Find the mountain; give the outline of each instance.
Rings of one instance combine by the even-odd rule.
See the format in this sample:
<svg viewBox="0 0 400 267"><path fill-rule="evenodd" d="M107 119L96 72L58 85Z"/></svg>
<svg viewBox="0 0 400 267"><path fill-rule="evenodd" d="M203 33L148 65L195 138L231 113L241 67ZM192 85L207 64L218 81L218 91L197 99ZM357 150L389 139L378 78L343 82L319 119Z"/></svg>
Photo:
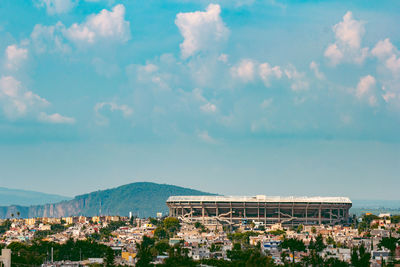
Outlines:
<svg viewBox="0 0 400 267"><path fill-rule="evenodd" d="M145 182L137 182L110 189L97 191L82 195L77 196L70 200L52 204L28 206L14 206L0 207L0 218L6 218L13 214L20 212L21 217L25 218L40 217L59 217L81 215L87 216L106 215L115 215L128 216L130 211L135 215L142 217L156 216L157 212L167 213L168 209L166 205L166 201L169 196L176 195L214 195L212 194L177 186Z"/></svg>
<svg viewBox="0 0 400 267"><path fill-rule="evenodd" d="M366 213L372 213L378 215L381 213L400 214L400 200L366 200L354 199L356 200L352 200L353 204L352 209L351 207L350 213L354 214L358 216L359 216Z"/></svg>
<svg viewBox="0 0 400 267"><path fill-rule="evenodd" d="M33 191L23 190L0 187L0 206L16 205L20 205L24 206L27 205L40 205L48 203L54 203L59 202L63 200L69 200L72 198L53 194L49 194Z"/></svg>

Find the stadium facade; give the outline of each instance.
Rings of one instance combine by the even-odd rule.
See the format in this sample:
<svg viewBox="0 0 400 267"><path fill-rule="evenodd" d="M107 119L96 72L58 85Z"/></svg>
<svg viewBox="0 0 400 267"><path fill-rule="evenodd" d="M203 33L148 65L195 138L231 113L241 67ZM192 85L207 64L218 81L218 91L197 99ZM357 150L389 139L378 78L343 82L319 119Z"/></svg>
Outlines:
<svg viewBox="0 0 400 267"><path fill-rule="evenodd" d="M332 225L339 224L345 224L349 222L349 210L353 204L348 197L273 197L262 195L251 197L209 196L173 196L169 197L166 203L169 208L169 215L180 219L184 221L193 222L199 221L206 224L223 223L231 225L251 221L258 222L266 225L270 225L278 223L285 225L311 225L328 224Z"/></svg>

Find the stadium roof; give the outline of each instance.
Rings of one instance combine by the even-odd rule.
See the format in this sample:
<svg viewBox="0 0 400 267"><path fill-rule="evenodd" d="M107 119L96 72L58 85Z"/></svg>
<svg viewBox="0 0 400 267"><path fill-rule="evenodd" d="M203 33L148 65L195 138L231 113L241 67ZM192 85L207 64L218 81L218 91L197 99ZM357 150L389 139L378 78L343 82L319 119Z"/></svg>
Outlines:
<svg viewBox="0 0 400 267"><path fill-rule="evenodd" d="M318 203L352 203L348 197L296 197L292 196L288 197L272 196L258 195L256 196L170 196L167 200L167 202L270 202L274 203L279 202L286 202L290 203L295 202Z"/></svg>

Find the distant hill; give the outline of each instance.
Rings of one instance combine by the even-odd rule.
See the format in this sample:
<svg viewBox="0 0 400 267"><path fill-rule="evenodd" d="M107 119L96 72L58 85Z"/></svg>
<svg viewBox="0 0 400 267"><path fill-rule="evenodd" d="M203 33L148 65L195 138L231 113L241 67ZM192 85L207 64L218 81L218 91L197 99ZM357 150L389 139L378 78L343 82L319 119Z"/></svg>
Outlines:
<svg viewBox="0 0 400 267"><path fill-rule="evenodd" d="M167 213L168 209L165 202L170 195L214 195L212 194L203 192L178 186L145 182L138 182L125 185L116 188L98 191L78 196L70 200L53 204L37 205L27 207L21 206L16 206L0 207L0 218L10 217L11 213L16 214L20 212L22 218L31 217L59 217L79 215L89 216L104 215L115 215L128 216L130 211L135 215L142 217L156 216L157 212Z"/></svg>
<svg viewBox="0 0 400 267"><path fill-rule="evenodd" d="M62 196L53 194L49 194L33 191L15 189L11 189L2 187L0 187L0 206L19 205L25 206L26 205L40 205L50 203L54 203L59 202L63 200L70 200L71 197Z"/></svg>
<svg viewBox="0 0 400 267"><path fill-rule="evenodd" d="M359 216L366 213L372 213L378 215L381 213L383 213L400 214L400 200L365 200L355 199L357 200L352 200L354 206L350 209L350 213Z"/></svg>

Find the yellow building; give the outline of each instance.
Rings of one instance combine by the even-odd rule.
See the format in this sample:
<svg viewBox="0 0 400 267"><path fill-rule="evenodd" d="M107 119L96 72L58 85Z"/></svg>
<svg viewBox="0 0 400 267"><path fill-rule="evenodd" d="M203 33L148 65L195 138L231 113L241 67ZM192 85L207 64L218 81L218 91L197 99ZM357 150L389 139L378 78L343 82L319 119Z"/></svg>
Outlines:
<svg viewBox="0 0 400 267"><path fill-rule="evenodd" d="M65 221L65 224L70 225L68 224L73 224L73 217L63 217L65 218L61 218Z"/></svg>
<svg viewBox="0 0 400 267"><path fill-rule="evenodd" d="M122 252L121 256L123 260L127 261L128 262L133 262L134 258L136 257L136 253L126 252Z"/></svg>
<svg viewBox="0 0 400 267"><path fill-rule="evenodd" d="M30 218L23 220L25 221L25 225L35 225L36 221L36 218Z"/></svg>

